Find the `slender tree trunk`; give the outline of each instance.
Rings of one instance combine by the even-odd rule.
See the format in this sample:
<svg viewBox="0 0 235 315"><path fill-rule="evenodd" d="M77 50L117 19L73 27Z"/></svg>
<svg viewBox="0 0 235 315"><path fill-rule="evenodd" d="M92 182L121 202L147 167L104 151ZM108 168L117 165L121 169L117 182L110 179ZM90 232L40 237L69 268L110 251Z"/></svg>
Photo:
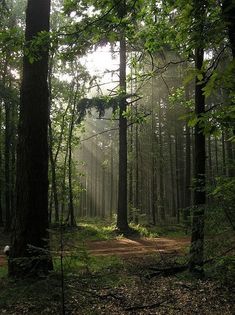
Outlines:
<svg viewBox="0 0 235 315"><path fill-rule="evenodd" d="M99 206L98 202L99 198L99 193L98 189L99 187L98 170L98 159L97 148L96 146L96 151L95 168L95 179L94 184L95 182L94 197L94 215L97 216L98 216Z"/></svg>
<svg viewBox="0 0 235 315"><path fill-rule="evenodd" d="M0 174L2 174L2 163L3 165L2 160L2 110L0 106ZM0 176L0 227L4 226L3 225L3 215L2 200L3 184L2 176Z"/></svg>
<svg viewBox="0 0 235 315"><path fill-rule="evenodd" d="M117 223L117 228L122 232L126 233L129 229L127 217L127 120L124 115L126 111L127 106L126 97L126 43L125 32L123 27L120 32L120 74L119 72L120 80L120 87L121 93L123 97L119 105L119 167L118 198ZM125 17L126 13L126 4L125 0L122 0L119 4L119 17L121 18Z"/></svg>
<svg viewBox="0 0 235 315"><path fill-rule="evenodd" d="M11 192L10 171L10 152L11 140L10 123L11 125L10 116L10 105L6 100L5 105L5 214L6 212L5 219L5 224L4 231L9 232L11 228Z"/></svg>
<svg viewBox="0 0 235 315"><path fill-rule="evenodd" d="M72 177L72 162L73 164L72 157L72 142L73 132L75 120L75 116L76 102L77 99L78 85L75 92L73 106L71 112L71 120L69 129L68 142L68 170L69 198L69 202L68 215L66 221L69 222L69 223L71 227L75 227L77 225L76 222L74 210L73 190Z"/></svg>
<svg viewBox="0 0 235 315"><path fill-rule="evenodd" d="M102 165L102 203L101 216L103 220L105 217L105 191L106 193L105 184L105 169L106 171L105 165Z"/></svg>
<svg viewBox="0 0 235 315"><path fill-rule="evenodd" d="M66 198L66 182L67 168L67 164L69 152L69 142L67 138L67 142L66 144L64 161L63 166L63 170L61 188L61 206L60 217L61 223L64 219L65 205ZM65 117L67 112L72 105L73 97L74 96L73 93L74 84L72 84L71 87L71 92L70 90L71 97L70 97L68 105L64 114L61 128L60 137L56 153L55 154L54 161L56 162L62 143L64 130L65 128Z"/></svg>
<svg viewBox="0 0 235 315"><path fill-rule="evenodd" d="M52 261L48 251L48 199L48 121L49 105L47 80L48 70L48 54L47 43L42 46L38 52L41 58L33 63L29 62L28 57L24 56L23 69L23 76L21 88L20 109L20 116L18 138L16 190L16 209L14 227L12 235L12 243L9 262L9 275L22 277L30 274L34 276L38 276L38 274L45 273L52 269ZM27 45L41 31L49 32L50 1L46 0L42 1L28 0L26 15L26 41Z"/></svg>
<svg viewBox="0 0 235 315"><path fill-rule="evenodd" d="M191 241L190 256L189 267L190 271L194 273L203 274L204 245L204 215L206 198L205 185L205 163L206 159L205 146L205 136L202 128L198 122L195 127L195 156L194 185L194 206L192 228L192 236ZM195 111L196 115L200 118L204 114L205 110L205 97L203 91L204 86L196 77L195 94ZM195 55L195 68L201 70L203 65L204 55L204 49L200 47L196 48Z"/></svg>
<svg viewBox="0 0 235 315"><path fill-rule="evenodd" d="M57 189L56 170L56 164L53 155L53 150L52 145L53 147L52 140L52 130L50 118L49 119L49 156L51 168L51 186L52 194L54 201L54 207L55 213L54 211L55 218L54 216L55 222L56 223L60 222L59 221L59 208L58 193Z"/></svg>
<svg viewBox="0 0 235 315"><path fill-rule="evenodd" d="M176 207L175 188L175 178L174 173L173 160L172 143L172 139L170 133L168 133L168 137L169 153L169 160L170 166L169 164L170 170L170 185L171 203L171 214L174 218L177 216Z"/></svg>
<svg viewBox="0 0 235 315"><path fill-rule="evenodd" d="M113 213L113 208L114 202L113 204L114 198L114 184L113 186L114 178L114 164L113 147L113 142L111 138L111 150L110 155L111 153L110 161L111 159L110 166L110 212L109 210L110 215L110 219L112 219Z"/></svg>
<svg viewBox="0 0 235 315"><path fill-rule="evenodd" d="M11 104L9 100L5 98L4 102L5 112L5 135L4 156L4 161L5 159L4 168L5 181L4 185L5 189L4 190L5 212L5 221L4 230L5 232L9 232L11 228L11 192L10 171L10 165L11 131L11 123L12 123L10 118L11 116ZM2 80L3 84L3 88L7 89L7 85L6 80L8 64L9 52L7 52L6 55L6 59L4 65L3 76Z"/></svg>
<svg viewBox="0 0 235 315"><path fill-rule="evenodd" d="M222 174L225 175L226 173L226 162L225 147L225 138L224 131L222 131L222 136L221 140L222 144Z"/></svg>
<svg viewBox="0 0 235 315"><path fill-rule="evenodd" d="M10 167L10 184L11 182L10 191L10 197L11 213L13 213L13 209L15 209L16 196L15 191L16 171L16 129L18 117L18 113L16 104L13 101L12 105L11 114L11 119L10 117L11 123L11 134L10 139L11 137L10 157L11 166ZM12 215L11 217L11 222L12 220Z"/></svg>
<svg viewBox="0 0 235 315"><path fill-rule="evenodd" d="M133 207L133 125L131 125L129 136L130 141L129 152L130 156L129 169L129 196L128 200L129 210L129 220L132 221L133 221L133 215L132 211Z"/></svg>
<svg viewBox="0 0 235 315"><path fill-rule="evenodd" d="M51 168L51 188L54 201L54 207L55 213L54 211L55 217L55 223L59 223L59 210L58 191L57 187L56 168L56 160L53 155L53 141L52 126L50 116L49 114L49 131L48 135L49 139L49 157ZM48 78L49 98L49 109L51 112L52 92L51 80L52 78L53 58L53 54L50 59L49 68Z"/></svg>
<svg viewBox="0 0 235 315"><path fill-rule="evenodd" d="M136 124L135 137L135 156L136 160L135 167L135 208L134 206L135 210L134 218L135 224L138 224L139 222L138 214L139 212L140 204L139 195L140 197L139 180L139 128L138 124ZM137 113L137 108L136 111Z"/></svg>
<svg viewBox="0 0 235 315"><path fill-rule="evenodd" d="M191 199L191 141L190 128L187 123L186 126L186 150L185 157L186 155L185 164L185 196L184 200L185 200L184 218L185 224L188 224L188 219L190 215Z"/></svg>
<svg viewBox="0 0 235 315"><path fill-rule="evenodd" d="M155 145L155 122L153 110L153 98L152 100L152 117L151 122L152 126L151 131L151 190L152 208L151 206L152 218L153 224L156 225L157 204L157 191L156 170L155 151L154 149Z"/></svg>
<svg viewBox="0 0 235 315"><path fill-rule="evenodd" d="M180 200L180 178L179 161L179 156L178 152L179 152L178 144L179 140L178 133L176 126L175 127L175 165L176 183L176 211L177 221L179 224L179 218Z"/></svg>
<svg viewBox="0 0 235 315"><path fill-rule="evenodd" d="M61 184L61 212L60 210L61 223L64 219L65 208L66 194L66 182L67 168L67 164L69 152L69 144L67 140L65 155L63 165L62 183Z"/></svg>
<svg viewBox="0 0 235 315"><path fill-rule="evenodd" d="M159 160L160 158L159 165L159 203L158 207L159 209L160 219L164 222L165 222L166 216L165 217L164 198L164 189L163 170L163 158L164 160L163 153L163 145L162 126L162 115L161 104L159 104Z"/></svg>

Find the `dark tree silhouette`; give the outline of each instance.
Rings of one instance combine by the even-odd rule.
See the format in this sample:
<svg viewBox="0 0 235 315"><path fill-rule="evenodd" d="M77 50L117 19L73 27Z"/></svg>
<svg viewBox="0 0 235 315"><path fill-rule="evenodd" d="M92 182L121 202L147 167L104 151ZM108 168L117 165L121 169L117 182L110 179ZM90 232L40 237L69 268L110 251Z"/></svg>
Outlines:
<svg viewBox="0 0 235 315"><path fill-rule="evenodd" d="M52 267L52 261L48 252L48 172L48 143L47 139L49 108L48 85L47 81L48 67L48 45L43 39L41 42L37 40L36 58L33 60L25 54L23 62L23 75L21 87L20 106L20 115L18 135L16 189L16 207L12 237L12 244L9 261L9 275L14 276L37 275L42 272L47 273ZM25 34L26 46L29 46L31 41L37 37L42 31L49 32L50 0L39 1L37 0L28 0L26 15L26 30Z"/></svg>
<svg viewBox="0 0 235 315"><path fill-rule="evenodd" d="M119 39L120 47L120 74L119 72L120 80L120 90L124 97L120 100L119 109L119 171L118 194L118 198L117 221L117 228L122 232L126 233L129 229L127 218L127 120L124 115L127 107L127 102L125 97L126 93L126 45L125 30L122 25L120 32L120 41ZM126 1L124 0L119 2L118 9L118 15L120 19L124 18L126 14Z"/></svg>

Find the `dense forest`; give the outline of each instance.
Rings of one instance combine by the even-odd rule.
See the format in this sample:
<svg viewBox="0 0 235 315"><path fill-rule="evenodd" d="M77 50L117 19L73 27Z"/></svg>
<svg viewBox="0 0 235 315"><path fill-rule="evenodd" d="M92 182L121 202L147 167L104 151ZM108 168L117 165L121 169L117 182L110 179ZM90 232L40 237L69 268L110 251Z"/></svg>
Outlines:
<svg viewBox="0 0 235 315"><path fill-rule="evenodd" d="M235 74L235 0L81 0L0 0L0 9L0 230L2 253L0 257L0 282L3 286L0 290L0 314L231 314L235 311L231 293L234 289L235 267ZM35 304L40 297L46 300L45 306ZM27 290L30 284L29 294L18 294L22 290ZM191 308L185 305L187 299L191 301Z"/></svg>

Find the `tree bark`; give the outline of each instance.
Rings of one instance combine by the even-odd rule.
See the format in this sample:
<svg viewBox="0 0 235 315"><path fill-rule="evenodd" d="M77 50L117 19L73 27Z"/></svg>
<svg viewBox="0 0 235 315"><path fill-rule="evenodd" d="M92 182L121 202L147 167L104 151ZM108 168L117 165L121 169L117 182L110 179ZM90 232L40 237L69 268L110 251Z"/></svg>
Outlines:
<svg viewBox="0 0 235 315"><path fill-rule="evenodd" d="M235 4L234 0L224 0L222 4L222 14L228 30L228 35L231 47L233 58L234 60L235 58Z"/></svg>
<svg viewBox="0 0 235 315"><path fill-rule="evenodd" d="M122 98L119 105L119 171L118 194L118 199L117 222L117 227L120 232L128 232L129 229L127 217L127 120L124 116L127 106L126 97L126 43L125 32L123 27L120 32L120 74L119 72L120 80L120 87ZM119 5L119 18L124 18L126 13L126 4L125 0L123 0Z"/></svg>
<svg viewBox="0 0 235 315"><path fill-rule="evenodd" d="M203 274L204 241L204 215L206 198L205 185L205 164L206 159L205 146L205 136L203 132L203 128L198 122L195 127L195 152L194 187L194 201L193 214L192 231L191 242L190 255L189 268L192 273L198 273L199 275ZM196 78L195 87L195 112L198 118L205 113L205 97L203 91L204 84ZM202 47L197 47L195 53L195 68L201 70L203 65L204 55L204 51Z"/></svg>
<svg viewBox="0 0 235 315"><path fill-rule="evenodd" d="M67 217L66 222L69 222L70 227L74 227L77 225L76 222L74 210L73 190L72 177L72 162L73 164L72 157L72 142L73 132L75 120L75 116L76 104L78 89L78 85L77 85L74 97L74 100L73 105L71 111L71 119L69 128L68 143L68 170L69 198L69 204L68 213Z"/></svg>
<svg viewBox="0 0 235 315"><path fill-rule="evenodd" d="M20 104L20 115L18 135L17 162L16 193L16 208L9 263L9 275L21 277L28 276L37 276L42 273L46 273L52 269L52 260L48 250L49 249L48 220L48 125L49 103L47 79L48 69L48 47L47 43L43 43L42 47L38 47L38 54L39 58L32 63L29 60L28 56L24 56L23 65L23 75L21 87ZM26 46L36 36L42 31L49 32L50 0L41 1L33 0L28 0L26 15Z"/></svg>
<svg viewBox="0 0 235 315"><path fill-rule="evenodd" d="M3 225L3 214L2 199L3 185L3 181L0 175L0 227L4 226ZM0 140L2 139L2 110L0 107ZM0 171L2 174L2 145L1 140L0 143Z"/></svg>

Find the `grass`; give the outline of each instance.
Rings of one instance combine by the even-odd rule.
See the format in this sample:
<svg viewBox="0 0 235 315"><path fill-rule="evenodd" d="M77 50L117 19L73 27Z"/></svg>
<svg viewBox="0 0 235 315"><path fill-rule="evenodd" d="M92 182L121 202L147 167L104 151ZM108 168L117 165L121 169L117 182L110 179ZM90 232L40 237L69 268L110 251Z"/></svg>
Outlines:
<svg viewBox="0 0 235 315"><path fill-rule="evenodd" d="M115 224L107 221L102 221L97 219L91 220L82 221L79 225L79 229L77 231L77 235L80 240L108 240L121 237L123 236L119 234L118 235ZM185 228L181 225L175 225L163 226L157 225L157 226L142 224L138 224L130 223L129 225L131 229L137 233L133 233L142 237L153 237L153 238L162 236L167 237L172 237L176 238L185 237Z"/></svg>
<svg viewBox="0 0 235 315"><path fill-rule="evenodd" d="M3 278L5 278L6 277L8 273L7 266L1 266L0 269L0 279Z"/></svg>
<svg viewBox="0 0 235 315"><path fill-rule="evenodd" d="M121 258L115 256L109 255L111 256L90 256L86 254L78 255L80 254L76 253L64 258L63 261L63 265L65 274L92 273L102 272L105 271L113 269L118 270L122 268L123 266L123 262ZM55 272L60 272L61 265L60 264L60 259L59 257L55 257L53 261L54 263L54 268Z"/></svg>
<svg viewBox="0 0 235 315"><path fill-rule="evenodd" d="M61 314L61 284L60 263L59 258L54 258L54 270L48 277L36 279L13 280L6 277L0 278L0 315L2 310L6 310L5 314L14 314L9 311L13 309L15 314ZM64 265L64 277L66 308L72 307L75 298L78 304L84 304L84 306L90 308L91 306L86 299L86 294L89 299L91 294L96 294L96 290L101 290L105 287L112 288L127 282L127 277L123 277L123 261L116 257L109 256L105 257L90 257L87 261L81 260L75 257L65 257L63 261ZM90 314L88 310L86 314Z"/></svg>

